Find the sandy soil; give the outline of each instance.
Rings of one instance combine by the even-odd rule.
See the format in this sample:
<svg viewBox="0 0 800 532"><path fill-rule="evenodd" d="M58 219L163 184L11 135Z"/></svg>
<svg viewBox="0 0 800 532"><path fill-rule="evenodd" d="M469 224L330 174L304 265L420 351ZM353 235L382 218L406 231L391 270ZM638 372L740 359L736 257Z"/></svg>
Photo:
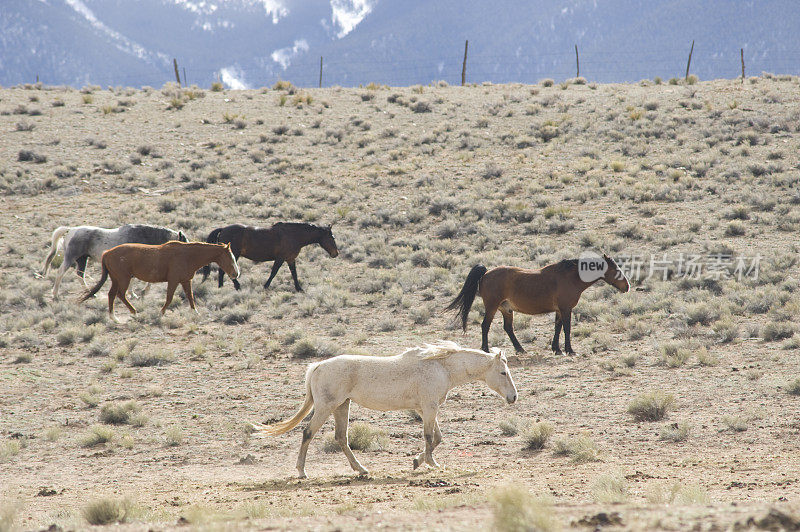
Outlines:
<svg viewBox="0 0 800 532"><path fill-rule="evenodd" d="M800 397L788 393L800 361L795 332L800 306L797 258L800 93L797 78L766 75L741 84L725 80L694 84L499 86L228 91L12 88L0 90L0 165L2 277L0 281L0 529L88 528L83 510L98 499L128 500L132 507L120 529L206 528L475 530L489 528L501 512L494 496L510 486L550 497L551 528L584 527L579 520L617 511L619 529L722 530L765 516L771 507L798 516ZM551 355L552 316L516 317L516 329L528 351L511 367L521 398L509 407L481 383L452 392L439 417L445 439L435 453L443 469L412 471L411 459L422 447L421 424L405 412L380 413L353 406L350 418L386 432L383 449L355 452L371 474L359 479L340 452L323 452L331 420L312 444L307 464L310 480L298 481L294 468L301 430L273 439L253 438L245 428L249 422L269 423L292 415L303 401L306 363L339 353L393 354L424 342L447 339L478 347L482 306L477 303L465 336L442 311L475 263L536 267L577 254L588 246L617 254L727 253L763 257L759 280L713 282L641 279L627 295L599 285L588 290L576 310L575 357ZM80 305L81 282L69 272L58 303L50 297L54 273L36 278L57 225L151 223L184 229L194 240L227 223L269 224L282 219L332 224L341 255L332 260L317 246L306 248L297 262L304 293L295 293L285 268L266 292L261 288L270 267L241 259L243 291L196 278L199 317L179 298L162 319L163 285L133 303L142 312L133 318L119 305L120 325L107 320L105 295ZM674 395L675 407L663 421L637 422L627 410L637 394L657 390ZM555 433L542 451L525 450L524 435L504 436L500 423L551 422ZM592 438L595 459L581 462L554 453L554 444L581 436ZM140 409L133 424L102 425L102 406L130 401ZM85 440L97 424L113 430L111 441L88 447ZM685 441L664 440L662 434L673 422L691 426ZM670 343L689 353L681 363L666 363L662 350ZM494 322L491 345L511 349L499 322ZM603 490L610 478L622 479L616 503ZM159 365L138 367L136 356L154 354Z"/></svg>

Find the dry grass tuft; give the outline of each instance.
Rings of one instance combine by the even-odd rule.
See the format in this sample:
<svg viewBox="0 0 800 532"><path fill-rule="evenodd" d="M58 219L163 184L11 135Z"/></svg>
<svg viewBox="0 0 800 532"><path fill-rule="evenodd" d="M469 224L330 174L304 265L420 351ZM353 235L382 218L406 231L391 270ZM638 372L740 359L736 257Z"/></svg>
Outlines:
<svg viewBox="0 0 800 532"><path fill-rule="evenodd" d="M141 407L134 401L129 401L125 403L112 403L106 404L101 408L100 415L100 419L102 423L119 425L132 423L134 415L140 411Z"/></svg>
<svg viewBox="0 0 800 532"><path fill-rule="evenodd" d="M385 430L373 428L369 423L363 422L356 422L349 426L348 433L348 441L351 449L362 451L375 451L384 449L388 444L388 436ZM326 453L338 452L340 448L333 435L329 435L326 439L323 448Z"/></svg>
<svg viewBox="0 0 800 532"><path fill-rule="evenodd" d="M555 456L567 456L577 463L581 463L599 461L599 453L592 439L587 434L583 434L570 438L562 438L555 441L553 447Z"/></svg>
<svg viewBox="0 0 800 532"><path fill-rule="evenodd" d="M529 424L523 428L522 433L523 440L527 449L535 450L539 450L543 448L554 432L554 428L552 424L547 422L539 422Z"/></svg>
<svg viewBox="0 0 800 532"><path fill-rule="evenodd" d="M11 532L17 530L17 520L18 509L17 505L4 501L0 505L0 532Z"/></svg>
<svg viewBox="0 0 800 532"><path fill-rule="evenodd" d="M131 508L131 503L127 499L123 500L107 499L98 500L90 503L82 510L82 514L88 523L95 526L119 523L125 523L128 519Z"/></svg>
<svg viewBox="0 0 800 532"><path fill-rule="evenodd" d="M680 442L687 440L692 427L692 425L684 421L682 422L669 424L663 428L660 435L660 439L665 441Z"/></svg>
<svg viewBox="0 0 800 532"><path fill-rule="evenodd" d="M677 504L681 505L702 504L707 504L710 500L707 492L701 487L697 485L682 485L679 481L670 485L662 484L655 484L648 487L645 497L648 502L652 504Z"/></svg>
<svg viewBox="0 0 800 532"><path fill-rule="evenodd" d="M17 440L6 440L1 442L0 443L0 463L6 462L17 455L21 451L22 447L21 443Z"/></svg>
<svg viewBox="0 0 800 532"><path fill-rule="evenodd" d="M495 529L500 532L512 532L535 531L545 532L561 529L560 525L557 521L552 510L552 498L543 495L537 496L522 488L514 486L510 486L499 489L493 494L492 499L494 504L493 513L494 518L493 523Z"/></svg>
<svg viewBox="0 0 800 532"><path fill-rule="evenodd" d="M112 441L115 435L114 430L109 427L101 425L95 425L90 428L89 433L81 439L80 444L83 447L92 447L110 442Z"/></svg>
<svg viewBox="0 0 800 532"><path fill-rule="evenodd" d="M638 395L630 404L627 411L638 421L657 421L663 419L669 411L673 409L675 403L675 399L673 395L660 391L652 391Z"/></svg>
<svg viewBox="0 0 800 532"><path fill-rule="evenodd" d="M628 498L628 494L627 483L624 477L618 474L609 474L598 477L592 484L591 489L592 496L595 501L599 503L609 504L617 504L626 502Z"/></svg>

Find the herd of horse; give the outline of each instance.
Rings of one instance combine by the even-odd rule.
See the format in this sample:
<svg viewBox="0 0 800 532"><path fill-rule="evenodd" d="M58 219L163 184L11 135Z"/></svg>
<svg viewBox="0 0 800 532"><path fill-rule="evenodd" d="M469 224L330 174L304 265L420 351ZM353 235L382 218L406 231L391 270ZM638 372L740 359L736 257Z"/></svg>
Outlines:
<svg viewBox="0 0 800 532"><path fill-rule="evenodd" d="M484 304L481 350L469 349L449 341L410 349L399 355L383 357L343 355L310 364L306 372L306 402L292 418L268 426L252 425L259 435L280 435L294 428L314 409L308 426L304 430L297 466L300 477L306 479L305 460L310 440L332 413L335 421L335 438L355 472L368 473L350 450L347 435L350 402L381 411L408 409L416 411L422 419L425 448L412 462L415 469L423 463L438 467L432 453L441 440L437 414L450 389L469 382L482 381L509 403L515 403L518 394L503 354L489 352L488 335L495 313L502 313L504 329L518 354L524 351L513 330L513 312L533 315L555 313L555 333L551 346L554 353L560 354L560 334L563 327L566 354L574 354L571 344L571 313L584 290L601 280L625 293L630 289L629 281L612 258L605 255L601 276L585 281L579 273L579 259L565 260L535 270L504 266L489 269L479 264L471 269L459 294L445 309L457 312L464 332L475 296L480 295ZM232 279L235 289L240 290L238 258L245 257L255 262L274 261L264 288L268 288L284 261L288 264L296 291L301 291L295 261L303 247L318 243L333 259L339 252L330 226L279 222L268 228L236 224L212 230L205 242L189 242L183 232L152 225L126 225L112 230L89 226L59 227L52 233L51 244L41 276L45 275L58 251L63 251L63 260L57 272L52 294L55 300L65 272L74 265L87 290L79 299L83 302L95 295L110 276L111 286L108 294L109 314L115 322L114 303L118 297L134 315L137 312L126 295L133 277L148 283L167 282L167 298L160 312L164 314L180 284L192 309L197 312L191 282L197 273L207 280L214 262L219 268L218 286L222 288L225 273ZM101 264L101 279L90 289L86 282L86 268L89 257Z"/></svg>

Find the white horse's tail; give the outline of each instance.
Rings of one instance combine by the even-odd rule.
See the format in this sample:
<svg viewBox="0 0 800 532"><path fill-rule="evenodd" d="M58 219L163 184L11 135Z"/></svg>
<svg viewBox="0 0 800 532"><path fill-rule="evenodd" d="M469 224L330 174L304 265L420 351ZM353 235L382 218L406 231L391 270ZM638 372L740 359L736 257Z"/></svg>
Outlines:
<svg viewBox="0 0 800 532"><path fill-rule="evenodd" d="M309 413L313 409L314 402L311 390L310 380L311 374L318 364L316 363L310 365L306 373L306 377L305 381L306 387L306 396L304 404L300 409L292 418L267 426L253 423L253 427L259 436L273 436L283 434L296 427Z"/></svg>
<svg viewBox="0 0 800 532"><path fill-rule="evenodd" d="M60 226L53 231L51 249L45 260L43 270L40 276L45 276L49 268L51 262L58 250L62 245L63 236L72 228L64 226Z"/></svg>

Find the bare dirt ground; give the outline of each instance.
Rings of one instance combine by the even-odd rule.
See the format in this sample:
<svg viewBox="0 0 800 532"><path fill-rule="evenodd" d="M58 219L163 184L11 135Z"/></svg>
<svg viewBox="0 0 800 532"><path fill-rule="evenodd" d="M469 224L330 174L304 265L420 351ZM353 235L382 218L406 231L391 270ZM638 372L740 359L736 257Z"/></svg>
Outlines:
<svg viewBox="0 0 800 532"><path fill-rule="evenodd" d="M123 529L213 528L474 530L495 526L509 530L512 515L525 527L551 529L604 525L600 513L610 516L610 529L725 530L765 516L770 509L800 514L800 363L797 237L800 224L800 84L797 77L765 75L745 81L596 85L582 83L300 90L288 87L243 91L18 87L0 90L0 271L0 529L88 528L87 508L109 498ZM412 471L411 459L422 447L421 425L405 412L380 413L353 406L350 422L366 422L376 441L358 456L371 475L357 478L341 452L324 452L332 420L313 441L306 466L310 480L297 481L294 466L301 430L271 439L254 438L247 432L247 422L270 422L292 415L302 402L305 364L340 353L390 354L441 338L479 347L482 305L477 301L465 336L442 311L474 264L539 267L590 248L604 250L615 257L668 258L672 277L632 278L633 291L622 295L604 284L589 288L576 309L572 357L549 353L553 316L516 316L517 335L528 350L512 368L521 399L510 407L480 383L456 389L439 416L445 438L435 453L444 469ZM194 286L202 312L196 317L181 297L161 318L164 286L157 286L135 304L136 318L118 304L119 325L107 319L105 296L77 304L84 287L71 271L64 280L60 302L51 300L54 272L37 279L57 226L151 223L184 229L194 240L229 222L268 225L281 219L333 225L341 255L332 260L317 246L305 248L297 262L304 293L294 293L287 269L282 269L267 292L261 288L270 266L241 259L243 289L217 288L215 277ZM681 254L709 260L717 254L760 259L758 275L685 278L676 263ZM636 396L653 392L671 394L675 405L661 421L638 421L628 411ZM526 449L530 423L549 422L554 432L541 451ZM128 407L121 424L104 423L103 408ZM490 336L490 345L511 349L497 320ZM90 261L89 274L96 281L100 269Z"/></svg>

